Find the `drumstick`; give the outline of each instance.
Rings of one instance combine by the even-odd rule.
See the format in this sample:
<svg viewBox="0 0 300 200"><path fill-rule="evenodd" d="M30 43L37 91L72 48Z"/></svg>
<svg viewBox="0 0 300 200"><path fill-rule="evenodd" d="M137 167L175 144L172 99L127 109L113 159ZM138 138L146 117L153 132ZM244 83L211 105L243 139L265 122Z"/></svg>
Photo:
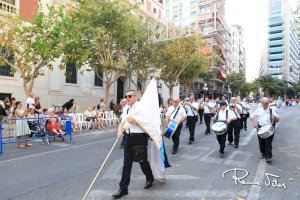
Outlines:
<svg viewBox="0 0 300 200"><path fill-rule="evenodd" d="M86 199L90 191L98 177L103 168L112 152L116 145L119 139L120 138L117 138L111 149L103 163L97 173L89 187L85 194L83 198L83 200L87 200Z"/></svg>

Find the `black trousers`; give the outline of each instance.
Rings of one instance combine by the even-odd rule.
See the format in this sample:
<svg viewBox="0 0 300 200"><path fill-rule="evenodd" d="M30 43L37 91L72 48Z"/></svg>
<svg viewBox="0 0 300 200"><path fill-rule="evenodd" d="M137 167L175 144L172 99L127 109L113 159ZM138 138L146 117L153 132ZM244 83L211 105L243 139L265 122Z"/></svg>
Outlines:
<svg viewBox="0 0 300 200"><path fill-rule="evenodd" d="M124 161L123 166L122 177L119 185L121 189L122 188L127 188L130 182L130 178L133 161L133 152L132 147L135 145L143 145L147 146L148 142L148 139L146 133L142 133L144 134L135 134L131 135L127 134L124 135L125 139L124 154ZM142 170L146 177L146 180L150 181L154 181L154 179L150 165L147 159L146 161L140 162L139 163Z"/></svg>
<svg viewBox="0 0 300 200"><path fill-rule="evenodd" d="M208 114L204 113L204 119L206 127L206 133L210 133L210 128L211 118L211 114Z"/></svg>
<svg viewBox="0 0 300 200"><path fill-rule="evenodd" d="M265 139L262 139L259 135L258 138L259 143L260 151L266 158L267 159L271 159L273 155L272 154L272 142L274 137L274 133L273 135Z"/></svg>
<svg viewBox="0 0 300 200"><path fill-rule="evenodd" d="M198 112L200 120L201 125L203 121L204 109L199 109Z"/></svg>
<svg viewBox="0 0 300 200"><path fill-rule="evenodd" d="M172 137L173 143L174 143L173 150L177 151L178 149L180 139L180 135L182 127L182 123L180 124L179 124Z"/></svg>
<svg viewBox="0 0 300 200"><path fill-rule="evenodd" d="M222 153L224 153L225 145L226 141L226 137L227 133L224 134L220 135L218 135L216 136L220 146L219 152Z"/></svg>
<svg viewBox="0 0 300 200"><path fill-rule="evenodd" d="M234 144L237 145L239 144L240 134L240 120L238 119L234 121L232 121L232 122L228 124L228 130L227 132L228 136L228 140L231 144L234 141ZM233 138L234 135L234 139Z"/></svg>
<svg viewBox="0 0 300 200"><path fill-rule="evenodd" d="M241 129L247 129L247 118L246 117L242 117L242 122Z"/></svg>
<svg viewBox="0 0 300 200"><path fill-rule="evenodd" d="M187 125L189 129L190 135L189 139L190 141L194 141L195 130L196 120L197 117L195 116L187 116Z"/></svg>

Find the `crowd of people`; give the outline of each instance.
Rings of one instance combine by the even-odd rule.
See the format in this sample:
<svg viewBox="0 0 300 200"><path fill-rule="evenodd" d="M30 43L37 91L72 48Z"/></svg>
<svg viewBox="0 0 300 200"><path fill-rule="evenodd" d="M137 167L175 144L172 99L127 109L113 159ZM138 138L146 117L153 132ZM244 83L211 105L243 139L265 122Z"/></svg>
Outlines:
<svg viewBox="0 0 300 200"><path fill-rule="evenodd" d="M48 134L56 138L60 138L63 142L66 126L66 121L71 119L72 129L75 130L81 130L80 125L77 121L76 112L76 103L74 99L71 99L61 106L57 106L46 108L41 105L40 96L35 96L34 92L30 92L27 97L25 106L21 101L16 100L16 98L5 98L0 100L0 121L4 120L3 123L2 130L6 125L6 129L13 128L13 135L8 135L17 139L19 148L23 148L33 146L30 142L30 137L42 137ZM93 129L103 128L105 124L104 121L105 117L103 113L106 111L107 104L102 98L97 106L89 107L82 113L83 117L83 120L90 124L89 129L95 128ZM113 112L120 116L121 105L116 105L113 100L109 103L110 110L115 111Z"/></svg>

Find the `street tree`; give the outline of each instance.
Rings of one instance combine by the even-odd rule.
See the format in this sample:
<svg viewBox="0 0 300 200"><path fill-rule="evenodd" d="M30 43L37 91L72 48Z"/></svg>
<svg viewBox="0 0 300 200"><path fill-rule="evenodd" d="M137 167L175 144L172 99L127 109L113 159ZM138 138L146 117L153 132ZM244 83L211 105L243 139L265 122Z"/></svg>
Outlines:
<svg viewBox="0 0 300 200"><path fill-rule="evenodd" d="M71 14L73 21L73 29L70 33L68 43L65 47L65 53L69 55L71 59L79 63L79 67L84 64L93 71L105 84L105 101L108 102L110 88L123 74L125 63L125 53L127 49L124 46L124 41L128 41L128 38L132 37L133 32L125 31L132 29L132 24L128 21L132 22L130 10L133 8L124 0L92 0L86 1L78 0L78 8L74 10ZM102 72L105 77L102 77Z"/></svg>
<svg viewBox="0 0 300 200"><path fill-rule="evenodd" d="M168 88L169 90L169 95L171 99L173 95L173 88L179 84L179 77L189 65L192 62L200 55L199 49L204 46L203 42L199 36L195 35L196 36L188 36L162 42L156 44L156 54L155 61L158 67L160 65L160 77Z"/></svg>
<svg viewBox="0 0 300 200"><path fill-rule="evenodd" d="M270 94L270 92L275 84L276 84L276 80L270 75L263 75L265 76L260 76L257 80L257 81L259 85L262 89L264 93L265 96L269 96Z"/></svg>
<svg viewBox="0 0 300 200"><path fill-rule="evenodd" d="M183 86L185 92L185 96L188 97L190 89L197 80L199 77L200 73L205 73L207 70L208 64L208 60L203 56L205 55L198 55L200 56L191 61L188 66L179 77L179 82L181 86Z"/></svg>
<svg viewBox="0 0 300 200"><path fill-rule="evenodd" d="M49 11L47 14L40 12L30 20L25 22L20 17L9 17L0 22L0 62L4 62L6 64L12 69L13 73L18 73L21 77L23 81L23 86L26 96L33 88L35 79L40 76L44 75L45 69L53 69L53 63L59 59L63 59L63 49L62 47L65 40L66 31L69 21L67 16L65 16L63 7L57 10L52 7L48 7ZM65 66L62 61L59 66L61 69Z"/></svg>

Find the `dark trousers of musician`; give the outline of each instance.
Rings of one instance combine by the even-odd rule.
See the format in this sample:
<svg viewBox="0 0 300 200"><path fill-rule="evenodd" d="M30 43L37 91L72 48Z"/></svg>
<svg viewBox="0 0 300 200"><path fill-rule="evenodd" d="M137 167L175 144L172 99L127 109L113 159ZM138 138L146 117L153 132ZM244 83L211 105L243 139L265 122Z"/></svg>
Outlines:
<svg viewBox="0 0 300 200"><path fill-rule="evenodd" d="M206 129L205 133L210 133L210 128L211 118L211 114L208 114L204 113L204 119L206 127Z"/></svg>
<svg viewBox="0 0 300 200"><path fill-rule="evenodd" d="M227 133L224 134L220 135L218 135L216 136L220 146L219 152L222 153L224 153L225 145L226 141L226 137Z"/></svg>
<svg viewBox="0 0 300 200"><path fill-rule="evenodd" d="M124 154L124 161L123 166L122 177L119 185L121 189L126 188L127 188L130 182L130 177L132 168L133 160L133 147L137 145L141 146L145 146L146 156L147 154L147 149L148 139L146 133L132 133L130 134L126 134L124 135L125 139ZM142 170L146 177L146 180L153 182L155 180L154 179L150 165L146 157L145 161L139 162L139 163Z"/></svg>
<svg viewBox="0 0 300 200"><path fill-rule="evenodd" d="M198 111L200 122L201 125L203 121L204 109L199 109Z"/></svg>
<svg viewBox="0 0 300 200"><path fill-rule="evenodd" d="M190 141L194 141L195 129L196 122L197 116L187 116L187 125L189 129L190 135L189 139Z"/></svg>
<svg viewBox="0 0 300 200"><path fill-rule="evenodd" d="M247 130L247 117L244 115L242 118L242 122L241 129Z"/></svg>
<svg viewBox="0 0 300 200"><path fill-rule="evenodd" d="M240 120L238 119L234 121L232 121L232 122L228 124L228 129L227 133L228 135L228 139L229 143L232 143L234 140L234 144L237 145L239 144L240 134Z"/></svg>
<svg viewBox="0 0 300 200"><path fill-rule="evenodd" d="M180 135L182 127L182 123L178 125L177 128L174 133L172 137L173 143L174 143L173 150L176 151L178 150L180 139Z"/></svg>
<svg viewBox="0 0 300 200"><path fill-rule="evenodd" d="M265 139L262 139L259 135L258 138L259 143L260 151L262 154L262 155L266 157L266 159L271 159L272 157L272 142L274 137L274 133L273 135Z"/></svg>

